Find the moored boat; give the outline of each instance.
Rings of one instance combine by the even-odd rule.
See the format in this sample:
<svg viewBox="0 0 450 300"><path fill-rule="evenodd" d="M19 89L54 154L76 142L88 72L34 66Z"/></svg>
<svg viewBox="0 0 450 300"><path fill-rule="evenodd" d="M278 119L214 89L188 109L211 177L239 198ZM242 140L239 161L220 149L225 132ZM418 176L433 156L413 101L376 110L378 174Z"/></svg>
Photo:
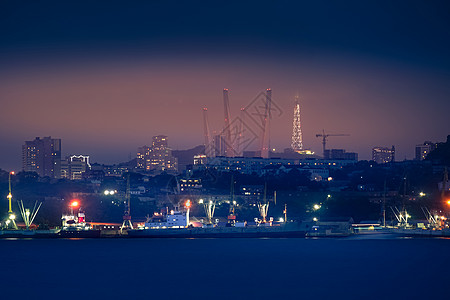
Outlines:
<svg viewBox="0 0 450 300"><path fill-rule="evenodd" d="M127 231L128 237L143 238L274 238L297 237L305 237L307 230L305 224L294 222L284 223L275 225L271 223L266 223L251 225L239 222L233 223L233 226L218 226L214 225L199 227L193 227L189 222L189 208L187 207L186 211L181 211L177 208L166 215L160 214L155 214L145 222L143 227Z"/></svg>
<svg viewBox="0 0 450 300"><path fill-rule="evenodd" d="M85 212L81 210L80 205L78 201L74 200L69 204L70 212L62 216L62 229L58 232L59 237L68 238L97 238L101 236L101 231L93 228L90 224L86 222ZM77 213L74 212L74 209L78 209Z"/></svg>

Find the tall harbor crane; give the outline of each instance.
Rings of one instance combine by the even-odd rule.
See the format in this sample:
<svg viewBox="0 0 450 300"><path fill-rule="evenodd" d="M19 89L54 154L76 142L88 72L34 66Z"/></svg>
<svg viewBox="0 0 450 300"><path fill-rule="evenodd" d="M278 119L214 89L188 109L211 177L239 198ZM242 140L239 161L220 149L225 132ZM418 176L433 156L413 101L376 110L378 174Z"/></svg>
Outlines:
<svg viewBox="0 0 450 300"><path fill-rule="evenodd" d="M326 134L324 130L323 129L321 134L316 134L316 137L322 137L323 155L325 157L326 144L328 137L333 136L349 136L349 134Z"/></svg>
<svg viewBox="0 0 450 300"><path fill-rule="evenodd" d="M215 156L213 152L213 148L211 144L211 138L209 126L207 111L207 109L205 106L203 109L203 117L204 133L205 153L205 154L208 158L211 157Z"/></svg>
<svg viewBox="0 0 450 300"><path fill-rule="evenodd" d="M125 207L123 218L123 222L121 227L120 230L122 232L124 228L134 229L131 221L130 206L130 175L128 172L127 177L126 197L125 203L124 201Z"/></svg>
<svg viewBox="0 0 450 300"><path fill-rule="evenodd" d="M15 173L10 171L8 179L9 185L9 193L7 196L7 198L9 202L8 219L5 222L7 229L11 223L13 229L18 229L18 228L15 221L16 216L12 210L12 198L11 179L11 175L14 175Z"/></svg>
<svg viewBox="0 0 450 300"><path fill-rule="evenodd" d="M235 156L231 135L231 130L230 125L231 127L230 119L231 121L230 109L228 93L228 89L226 87L223 91L224 114L224 122L225 144L225 151L226 157L233 157Z"/></svg>

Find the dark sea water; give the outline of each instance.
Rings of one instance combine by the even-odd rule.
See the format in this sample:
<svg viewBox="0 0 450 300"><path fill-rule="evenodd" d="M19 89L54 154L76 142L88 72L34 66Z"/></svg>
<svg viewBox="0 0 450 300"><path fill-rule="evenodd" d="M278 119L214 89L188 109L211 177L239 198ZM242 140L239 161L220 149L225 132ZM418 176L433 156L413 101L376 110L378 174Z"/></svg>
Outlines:
<svg viewBox="0 0 450 300"><path fill-rule="evenodd" d="M372 240L338 239L109 239L49 240L32 239L28 240L0 240L0 299L216 299L450 299L450 239L394 239Z"/></svg>

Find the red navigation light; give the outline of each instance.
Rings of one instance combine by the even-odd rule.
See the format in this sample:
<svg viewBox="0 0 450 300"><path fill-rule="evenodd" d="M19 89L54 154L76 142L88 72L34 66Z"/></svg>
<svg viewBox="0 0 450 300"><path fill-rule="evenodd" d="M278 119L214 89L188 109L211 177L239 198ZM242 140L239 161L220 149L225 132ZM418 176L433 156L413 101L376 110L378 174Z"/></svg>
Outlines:
<svg viewBox="0 0 450 300"><path fill-rule="evenodd" d="M191 206L191 201L189 200L187 200L185 204L186 208L190 208Z"/></svg>
<svg viewBox="0 0 450 300"><path fill-rule="evenodd" d="M11 170L10 175L14 175L15 173L16 172L12 171Z"/></svg>
<svg viewBox="0 0 450 300"><path fill-rule="evenodd" d="M78 207L79 205L79 201L77 200L75 200L71 202L70 205L72 207Z"/></svg>

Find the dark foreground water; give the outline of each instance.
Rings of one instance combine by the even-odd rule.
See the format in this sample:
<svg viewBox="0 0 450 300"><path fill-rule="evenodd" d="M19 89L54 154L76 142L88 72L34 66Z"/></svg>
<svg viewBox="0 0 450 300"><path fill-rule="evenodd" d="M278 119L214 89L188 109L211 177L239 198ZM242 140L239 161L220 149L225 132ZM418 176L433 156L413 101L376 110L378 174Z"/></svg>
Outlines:
<svg viewBox="0 0 450 300"><path fill-rule="evenodd" d="M450 299L450 240L440 239L398 239L386 240L310 239L83 239L79 240L0 240L0 299L203 299Z"/></svg>

